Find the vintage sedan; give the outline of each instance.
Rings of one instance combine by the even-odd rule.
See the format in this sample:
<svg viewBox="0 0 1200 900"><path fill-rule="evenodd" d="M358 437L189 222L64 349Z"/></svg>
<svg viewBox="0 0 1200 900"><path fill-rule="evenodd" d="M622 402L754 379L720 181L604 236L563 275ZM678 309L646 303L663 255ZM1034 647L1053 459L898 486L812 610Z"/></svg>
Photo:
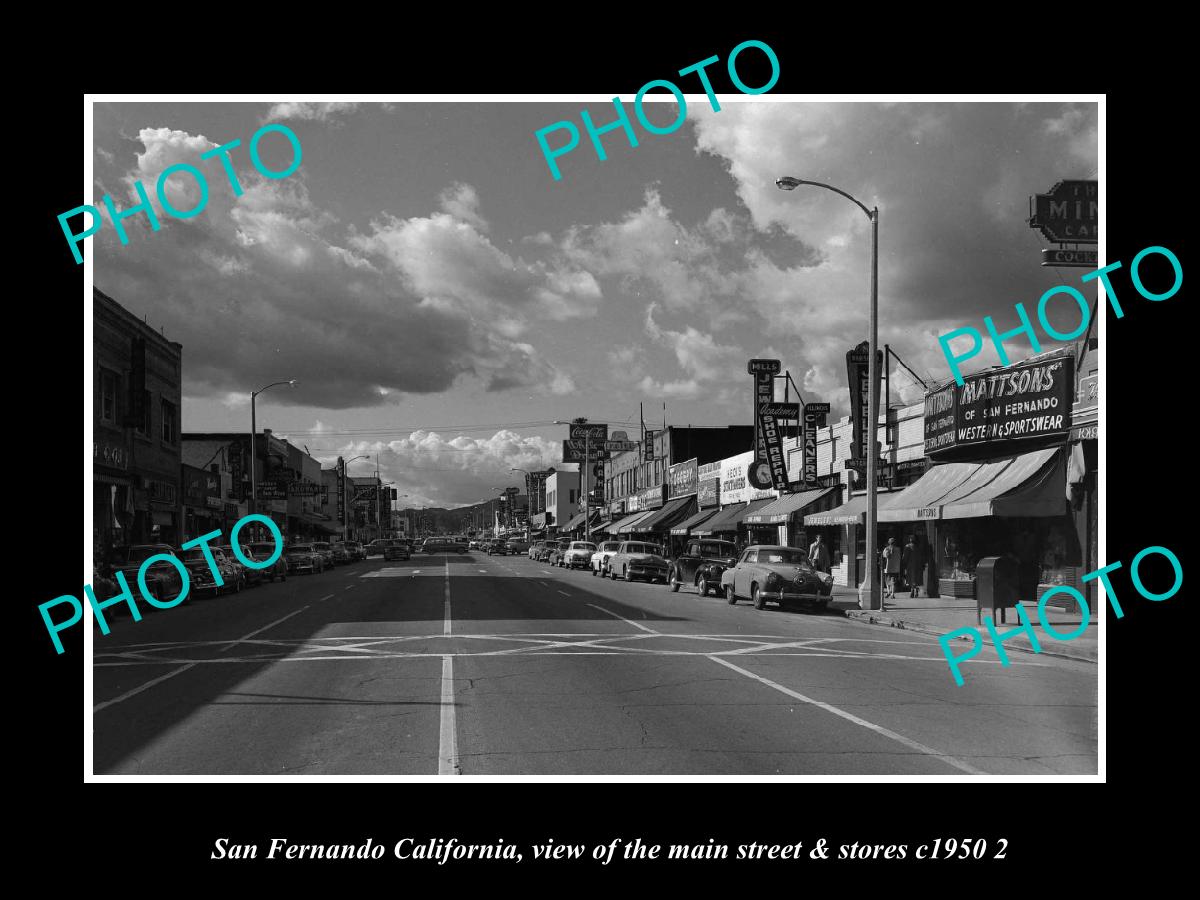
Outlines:
<svg viewBox="0 0 1200 900"><path fill-rule="evenodd" d="M325 569L332 569L336 564L336 560L331 543L323 541L315 541L310 544L322 556Z"/></svg>
<svg viewBox="0 0 1200 900"><path fill-rule="evenodd" d="M384 547L383 554L385 561L401 560L406 561L411 559L411 552L406 542L395 540Z"/></svg>
<svg viewBox="0 0 1200 900"><path fill-rule="evenodd" d="M538 551L545 545L545 540L536 540L530 543L527 554L529 559L536 559Z"/></svg>
<svg viewBox="0 0 1200 900"><path fill-rule="evenodd" d="M505 550L507 555L521 555L527 553L530 545L525 541L518 538L510 539L505 542Z"/></svg>
<svg viewBox="0 0 1200 900"><path fill-rule="evenodd" d="M660 581L666 583L670 564L661 554L661 548L655 544L638 541L626 541L621 543L618 549L609 560L608 569L610 577L614 580L621 576L626 582L641 578L651 582Z"/></svg>
<svg viewBox="0 0 1200 900"><path fill-rule="evenodd" d="M223 554L226 560L233 569L238 577L242 580L244 586L252 586L257 584L263 579L260 573L244 565L234 552L231 545L214 545L214 549L219 549ZM238 549L245 555L244 546Z"/></svg>
<svg viewBox="0 0 1200 900"><path fill-rule="evenodd" d="M304 543L291 545L285 548L284 555L289 573L306 572L313 574L323 572L326 567L324 556L311 544Z"/></svg>
<svg viewBox="0 0 1200 900"><path fill-rule="evenodd" d="M270 559L275 555L276 545L272 542L256 542L243 547L243 551L257 562L261 563ZM286 580L288 568L284 554L282 550L272 565L268 568L260 570L266 580Z"/></svg>
<svg viewBox="0 0 1200 900"><path fill-rule="evenodd" d="M569 549L572 542L570 537L560 539L550 546L550 550L547 556L547 562L553 566L562 566L565 553Z"/></svg>
<svg viewBox="0 0 1200 900"><path fill-rule="evenodd" d="M710 590L719 591L722 572L737 563L736 544L728 541L695 538L689 541L682 554L672 560L669 576L670 591L677 592L682 585L695 585L700 596L707 596Z"/></svg>
<svg viewBox="0 0 1200 900"><path fill-rule="evenodd" d="M563 556L562 566L569 569L589 567L592 554L596 551L596 544L585 541L572 541Z"/></svg>
<svg viewBox="0 0 1200 900"><path fill-rule="evenodd" d="M332 543L331 548L334 555L334 561L336 565L347 565L353 561L353 557L347 544L341 541Z"/></svg>
<svg viewBox="0 0 1200 900"><path fill-rule="evenodd" d="M592 575L608 576L607 565L612 555L616 553L620 546L621 541L607 541L599 544L589 561Z"/></svg>
<svg viewBox="0 0 1200 900"><path fill-rule="evenodd" d="M774 602L782 606L792 602L809 604L818 609L827 608L832 592L833 576L815 570L808 561L806 551L800 548L772 545L754 545L747 548L734 566L724 572L721 579L722 589L728 602L732 605L740 598L749 598L757 609L763 609L766 602Z"/></svg>
<svg viewBox="0 0 1200 900"><path fill-rule="evenodd" d="M192 589L198 592L211 591L214 597L222 593L240 592L245 584L244 574L238 572L220 547L210 546L210 550L216 570L220 573L221 583L217 584L217 578L202 548L197 546L179 552L179 556L187 569Z"/></svg>
<svg viewBox="0 0 1200 900"><path fill-rule="evenodd" d="M163 554L180 557L181 552L166 544L139 544L115 548L110 555L106 574L115 578L115 573L121 572L135 597L139 590L137 579L138 572L143 562L151 557ZM157 600L167 602L178 596L182 589L182 577L178 569L169 562L161 561L152 564L145 573L147 588ZM126 603L109 607L112 611L123 610L127 612L129 608ZM102 597L97 593L98 602L117 595L115 590L111 595Z"/></svg>

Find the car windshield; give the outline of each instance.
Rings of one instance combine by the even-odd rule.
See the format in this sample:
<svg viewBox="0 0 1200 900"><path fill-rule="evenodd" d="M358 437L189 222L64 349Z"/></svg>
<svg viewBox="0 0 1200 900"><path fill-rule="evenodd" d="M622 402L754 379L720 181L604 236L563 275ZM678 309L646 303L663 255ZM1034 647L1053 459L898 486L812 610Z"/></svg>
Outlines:
<svg viewBox="0 0 1200 900"><path fill-rule="evenodd" d="M594 550L596 549L594 544L586 542L573 542L570 549L585 550Z"/></svg>
<svg viewBox="0 0 1200 900"><path fill-rule="evenodd" d="M627 553L652 554L657 554L661 551L657 545L637 543L639 544L627 544Z"/></svg>
<svg viewBox="0 0 1200 900"><path fill-rule="evenodd" d="M714 542L712 543L702 543L700 547L700 552L702 556L725 557L732 557L736 555L735 544L724 542Z"/></svg>
<svg viewBox="0 0 1200 900"><path fill-rule="evenodd" d="M206 563L207 561L202 549L198 547L182 551L182 559L186 562L193 562Z"/></svg>
<svg viewBox="0 0 1200 900"><path fill-rule="evenodd" d="M316 543L312 545L318 549L325 550L330 549L330 545L327 543Z"/></svg>
<svg viewBox="0 0 1200 900"><path fill-rule="evenodd" d="M313 548L312 545L302 544L294 545L288 548L288 552L301 553L305 553L312 552Z"/></svg>
<svg viewBox="0 0 1200 900"><path fill-rule="evenodd" d="M275 550L275 544L256 543L249 545L251 551L257 555L261 554L267 556L273 555Z"/></svg>
<svg viewBox="0 0 1200 900"><path fill-rule="evenodd" d="M608 542L601 545L601 551L614 551L618 550L620 546L620 542Z"/></svg>
<svg viewBox="0 0 1200 900"><path fill-rule="evenodd" d="M770 564L808 565L804 551L787 548L770 548L760 550L758 562Z"/></svg>

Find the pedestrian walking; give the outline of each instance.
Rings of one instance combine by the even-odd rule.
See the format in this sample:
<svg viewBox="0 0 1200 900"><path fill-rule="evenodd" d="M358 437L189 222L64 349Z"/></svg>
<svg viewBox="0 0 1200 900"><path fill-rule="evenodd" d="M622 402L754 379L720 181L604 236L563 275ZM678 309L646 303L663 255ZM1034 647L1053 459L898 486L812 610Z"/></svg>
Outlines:
<svg viewBox="0 0 1200 900"><path fill-rule="evenodd" d="M916 536L912 534L903 549L901 559L901 566L910 590L910 598L919 597L920 585L924 569L924 554Z"/></svg>
<svg viewBox="0 0 1200 900"><path fill-rule="evenodd" d="M828 573L830 568L830 558L828 550L824 543L823 535L818 534L815 541L811 544L808 553L810 563L817 571Z"/></svg>
<svg viewBox="0 0 1200 900"><path fill-rule="evenodd" d="M885 597L895 599L896 583L901 570L901 550L896 544L895 537L888 537L888 543L882 553L882 559L886 588Z"/></svg>

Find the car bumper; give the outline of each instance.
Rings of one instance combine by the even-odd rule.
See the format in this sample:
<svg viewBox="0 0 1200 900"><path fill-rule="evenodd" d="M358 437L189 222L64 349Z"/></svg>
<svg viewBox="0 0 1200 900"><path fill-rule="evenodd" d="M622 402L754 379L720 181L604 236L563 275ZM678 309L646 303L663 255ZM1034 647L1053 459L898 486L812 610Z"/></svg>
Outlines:
<svg viewBox="0 0 1200 900"><path fill-rule="evenodd" d="M811 592L803 592L787 590L780 590L774 591L760 590L760 596L765 600L771 600L779 602L795 601L800 602L827 602L830 598L831 593Z"/></svg>
<svg viewBox="0 0 1200 900"><path fill-rule="evenodd" d="M288 573L309 572L315 572L317 569L317 564L310 562L301 563L288 564L287 569Z"/></svg>
<svg viewBox="0 0 1200 900"><path fill-rule="evenodd" d="M631 576L637 576L659 578L666 579L668 571L667 568L630 566L628 571Z"/></svg>

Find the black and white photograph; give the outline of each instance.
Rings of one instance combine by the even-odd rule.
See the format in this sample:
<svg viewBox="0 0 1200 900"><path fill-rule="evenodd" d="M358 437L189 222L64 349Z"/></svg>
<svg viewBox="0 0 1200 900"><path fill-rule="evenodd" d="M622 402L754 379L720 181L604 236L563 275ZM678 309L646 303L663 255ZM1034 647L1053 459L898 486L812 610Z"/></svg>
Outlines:
<svg viewBox="0 0 1200 900"><path fill-rule="evenodd" d="M89 106L91 199L61 218L63 261L88 279L86 430L91 449L89 590L42 609L48 646L84 630L91 781L243 776L258 780L604 777L623 778L994 780L998 776L1100 779L1100 630L1114 618L1102 570L1101 325L1115 293L1127 307L1170 295L1178 258L1160 246L1103 277L1103 96L803 97L766 89L774 55L751 43L727 69L725 47L703 83L694 70L614 101L418 95L340 99L94 95ZM1147 596L1171 591L1172 556L1156 550L1139 562Z"/></svg>

